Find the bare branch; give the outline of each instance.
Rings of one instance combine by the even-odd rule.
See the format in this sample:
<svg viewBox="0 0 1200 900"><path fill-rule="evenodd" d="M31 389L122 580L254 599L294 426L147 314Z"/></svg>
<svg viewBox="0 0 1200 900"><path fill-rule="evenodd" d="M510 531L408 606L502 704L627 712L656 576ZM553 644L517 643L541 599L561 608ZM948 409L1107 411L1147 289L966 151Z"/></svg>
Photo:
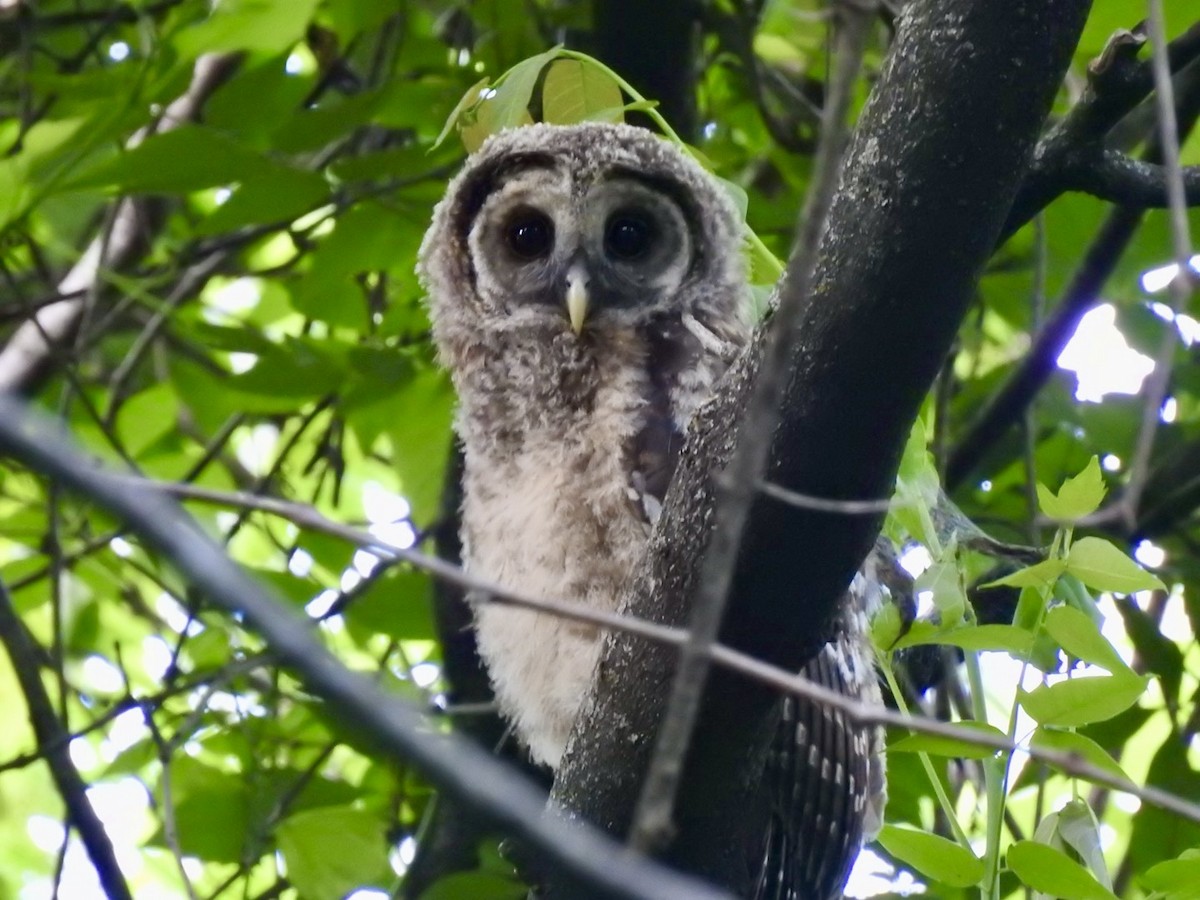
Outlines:
<svg viewBox="0 0 1200 900"><path fill-rule="evenodd" d="M1090 158L1090 164L1081 159L1074 160L1069 168L1062 172L1062 185L1064 189L1084 192L1103 200L1123 205L1150 208L1163 208L1169 205L1168 174L1163 166L1136 159L1116 150L1100 150ZM1200 166L1188 166L1180 171L1184 198L1187 205L1200 205Z"/></svg>
<svg viewBox="0 0 1200 900"><path fill-rule="evenodd" d="M1101 198L1130 203L1145 201L1146 206L1165 206L1165 191L1152 192L1142 180L1141 191L1122 201L1116 184L1131 188L1128 173L1118 174L1117 161L1110 160L1103 144L1112 129L1150 95L1156 84L1151 61L1137 59L1145 38L1140 26L1134 31L1121 31L1112 37L1100 57L1089 65L1087 89L1081 99L1064 118L1044 135L1034 150L1031 166L1002 232L1002 241L1015 232L1057 196L1068 190L1103 191ZM1169 44L1166 62L1170 73L1180 72L1200 56L1200 22Z"/></svg>
<svg viewBox="0 0 1200 900"><path fill-rule="evenodd" d="M0 582L0 641L4 644L26 701L30 720L39 745L67 809L67 819L78 832L102 886L110 900L133 900L122 873L111 842L87 795L87 787L69 754L69 736L58 717L41 680L38 649L17 614L6 586Z"/></svg>

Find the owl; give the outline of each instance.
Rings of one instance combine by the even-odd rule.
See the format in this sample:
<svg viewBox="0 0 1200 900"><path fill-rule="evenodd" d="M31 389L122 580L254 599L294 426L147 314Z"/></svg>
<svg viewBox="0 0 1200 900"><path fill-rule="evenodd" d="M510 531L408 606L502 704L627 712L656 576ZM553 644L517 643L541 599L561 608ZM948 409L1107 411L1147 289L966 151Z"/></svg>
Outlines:
<svg viewBox="0 0 1200 900"><path fill-rule="evenodd" d="M432 332L440 360L450 371L459 400L455 425L464 453L462 528L464 566L470 572L523 594L578 602L615 612L656 522L690 419L750 336L749 297L741 251L744 227L729 193L691 157L645 130L621 124L589 123L571 126L532 125L496 134L471 156L437 207L420 251L418 272L429 298ZM878 749L839 716L797 702L786 704L778 749L764 778L780 796L765 851L759 897L822 897L837 895L862 838L867 794L882 778L870 758ZM482 604L475 609L476 637L501 709L534 759L556 769L602 648L599 629L534 611ZM811 677L848 692L866 690L863 654L830 652L810 663ZM818 849L834 858L814 862Z"/></svg>

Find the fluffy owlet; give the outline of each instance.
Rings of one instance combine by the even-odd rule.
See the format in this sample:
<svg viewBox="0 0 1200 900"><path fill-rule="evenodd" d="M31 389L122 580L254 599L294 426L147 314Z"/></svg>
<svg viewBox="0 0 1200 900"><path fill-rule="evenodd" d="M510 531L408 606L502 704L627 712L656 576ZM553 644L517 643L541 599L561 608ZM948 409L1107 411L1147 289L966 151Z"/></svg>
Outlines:
<svg viewBox="0 0 1200 900"><path fill-rule="evenodd" d="M468 571L519 592L615 611L653 528L690 418L749 336L740 215L718 182L674 146L637 127L593 123L567 127L538 125L506 131L489 139L448 187L421 248L419 271L429 295L434 339L459 395L456 428L465 453L463 520L464 563ZM856 731L835 713L789 702L778 750L763 783L776 782L776 819L766 840L759 897L824 897L838 894L863 837L863 822L882 779L873 734ZM602 641L598 629L531 611L482 605L475 614L478 642L501 707L536 760L557 768L578 706L586 695ZM835 654L836 643L809 665L809 676L841 690L870 693L875 681L859 648Z"/></svg>

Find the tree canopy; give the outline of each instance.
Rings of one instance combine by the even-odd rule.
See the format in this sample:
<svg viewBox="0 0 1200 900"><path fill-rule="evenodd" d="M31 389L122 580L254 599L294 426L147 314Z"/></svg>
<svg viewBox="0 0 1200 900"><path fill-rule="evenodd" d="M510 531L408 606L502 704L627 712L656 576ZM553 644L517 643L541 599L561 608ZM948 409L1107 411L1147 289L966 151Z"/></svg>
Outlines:
<svg viewBox="0 0 1200 900"><path fill-rule="evenodd" d="M885 573L894 602L871 625L894 708L848 712L889 727L888 823L852 887L893 893L919 882L934 896L1195 897L1200 877L1200 402L1187 204L1200 203L1200 1L1152 2L1052 0L1015 9L1002 0L716 0L652 3L473 0L0 0L0 388L58 422L60 430L5 398L0 416L0 772L0 896L342 897L357 890L434 898L518 898L542 874L552 896L700 896L696 884L538 814L547 785L512 746L487 754L503 737L470 636L463 589L482 588L457 568L453 392L434 358L414 260L433 207L466 154L493 132L531 122L626 118L687 146L740 200L762 337L694 429L676 493L609 649L614 676L596 695L553 792L558 803L687 871L740 891L719 850L758 825L735 801L770 729L758 728L805 658L878 530L903 565ZM668 841L633 807L654 743L627 740L679 712L670 683L680 653L712 684L686 741L694 749L665 815L680 827ZM706 612L719 648L678 649Z"/></svg>

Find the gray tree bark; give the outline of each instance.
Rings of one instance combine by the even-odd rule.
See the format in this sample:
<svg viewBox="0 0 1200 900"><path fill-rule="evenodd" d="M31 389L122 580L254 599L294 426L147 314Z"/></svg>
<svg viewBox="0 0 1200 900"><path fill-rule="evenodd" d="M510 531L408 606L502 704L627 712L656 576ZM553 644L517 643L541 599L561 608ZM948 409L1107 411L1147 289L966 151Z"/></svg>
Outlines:
<svg viewBox="0 0 1200 900"><path fill-rule="evenodd" d="M854 501L889 496L907 433L966 312L978 276L992 251L1087 16L1090 0L913 0L906 6L892 50L849 150L811 286L796 277L793 259L781 287L781 303L803 302L802 321L793 338L780 425L773 435L738 435L738 419L752 391L761 354L761 335L695 423L660 524L625 607L630 614L674 625L686 625L713 516L713 482L738 440L772 440L768 480L799 493ZM721 641L776 664L797 670L820 647L839 600L878 532L879 518L818 513L759 497L738 558ZM775 694L742 678L714 671L686 765L676 814L677 834L663 858L743 894L749 886L768 810L757 787L777 714ZM613 635L551 796L560 814L590 820L618 835L627 832L672 678L674 651L628 635ZM579 896L551 881L549 897Z"/></svg>

